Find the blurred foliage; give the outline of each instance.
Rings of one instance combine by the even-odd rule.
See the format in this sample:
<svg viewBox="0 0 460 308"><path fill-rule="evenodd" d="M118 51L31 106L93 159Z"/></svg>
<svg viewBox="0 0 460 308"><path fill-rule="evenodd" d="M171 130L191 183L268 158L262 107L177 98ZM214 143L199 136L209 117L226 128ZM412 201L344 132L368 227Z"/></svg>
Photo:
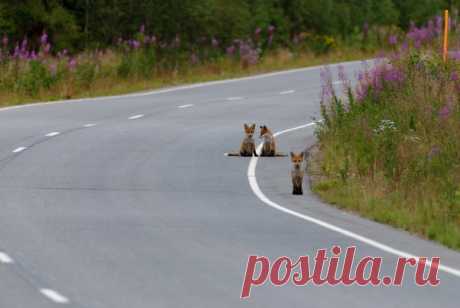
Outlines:
<svg viewBox="0 0 460 308"><path fill-rule="evenodd" d="M24 36L37 37L44 31L49 32L51 42L59 48L66 48L71 51L80 50L86 47L104 47L115 42L120 37L126 37L138 31L141 25L145 25L146 31L166 41L171 40L180 34L182 41L188 44L197 45L201 37L215 37L225 44L229 44L230 40L238 37L245 38L251 36L256 28L265 28L269 25L274 25L278 31L274 44L287 44L297 33L308 32L320 35L340 36L344 40L368 26L374 27L393 25L405 29L409 27L410 20L420 24L439 12L444 8L457 6L460 1L432 0L249 0L153 0L149 1L131 0L0 0L0 35L6 34L16 40L21 40Z"/></svg>

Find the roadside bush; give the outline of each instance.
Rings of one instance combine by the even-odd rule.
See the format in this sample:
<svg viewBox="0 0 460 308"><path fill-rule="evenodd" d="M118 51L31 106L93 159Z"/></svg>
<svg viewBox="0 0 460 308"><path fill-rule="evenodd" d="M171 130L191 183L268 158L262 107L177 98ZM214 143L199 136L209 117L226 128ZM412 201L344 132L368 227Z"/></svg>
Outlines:
<svg viewBox="0 0 460 308"><path fill-rule="evenodd" d="M358 75L356 88L352 89L343 69L339 69L339 78L342 82L344 94L337 93L333 85L331 72L326 68L322 74L323 83L322 112L324 120L317 130L321 158L319 162L326 182L332 181L341 185L328 186L317 182L318 190L324 197L379 221L392 224L424 235L429 238L437 240L450 247L460 248L460 58L457 52L452 53L446 64L440 54L439 30L434 21L419 29L413 26L400 48L375 61L371 68L367 64ZM342 195L346 189L349 195Z"/></svg>

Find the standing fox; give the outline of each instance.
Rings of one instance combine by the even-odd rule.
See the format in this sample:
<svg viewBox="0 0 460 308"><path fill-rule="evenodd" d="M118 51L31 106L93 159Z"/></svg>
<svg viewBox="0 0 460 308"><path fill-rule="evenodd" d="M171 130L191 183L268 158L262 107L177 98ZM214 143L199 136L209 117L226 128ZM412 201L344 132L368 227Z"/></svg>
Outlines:
<svg viewBox="0 0 460 308"><path fill-rule="evenodd" d="M299 153L301 154L296 154L292 152L290 152L290 154L292 165L291 175L293 188L293 192L291 192L295 195L301 195L303 194L302 183L303 185L304 170L302 169L302 165L304 158L304 152Z"/></svg>
<svg viewBox="0 0 460 308"><path fill-rule="evenodd" d="M263 144L262 151L260 155L263 156L275 156L276 154L276 148L275 139L273 134L269 128L265 125L261 126L260 127L260 136L263 140Z"/></svg>

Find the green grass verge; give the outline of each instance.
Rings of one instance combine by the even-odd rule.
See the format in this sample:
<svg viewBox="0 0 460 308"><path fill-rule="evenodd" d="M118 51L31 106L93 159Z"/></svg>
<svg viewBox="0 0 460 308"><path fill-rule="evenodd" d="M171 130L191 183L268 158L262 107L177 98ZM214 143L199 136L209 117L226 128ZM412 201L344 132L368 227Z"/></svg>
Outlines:
<svg viewBox="0 0 460 308"><path fill-rule="evenodd" d="M107 72L94 80L90 87L80 88L67 81L59 83L48 90L40 90L38 94L31 96L19 92L0 90L0 107L16 105L28 103L66 99L126 94L135 92L144 91L185 84L234 78L288 69L298 68L345 61L357 60L373 56L375 52L370 51L366 52L352 48L347 48L331 52L326 55L317 56L311 53L303 53L295 55L285 50L280 50L267 55L256 65L245 68L234 62L227 59L194 66L182 71L156 73L154 78L149 79L133 78L122 79L116 73L115 65L106 65L103 69Z"/></svg>

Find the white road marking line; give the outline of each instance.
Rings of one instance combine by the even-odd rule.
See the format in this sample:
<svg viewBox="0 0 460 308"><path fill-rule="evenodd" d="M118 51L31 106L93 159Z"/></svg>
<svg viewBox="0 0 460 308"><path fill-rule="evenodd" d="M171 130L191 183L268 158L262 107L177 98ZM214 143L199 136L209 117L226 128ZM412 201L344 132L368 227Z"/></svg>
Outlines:
<svg viewBox="0 0 460 308"><path fill-rule="evenodd" d="M181 105L177 107L179 108L188 108L194 106L194 104L184 104L186 105Z"/></svg>
<svg viewBox="0 0 460 308"><path fill-rule="evenodd" d="M228 97L227 100L230 101L242 100L244 98L242 97Z"/></svg>
<svg viewBox="0 0 460 308"><path fill-rule="evenodd" d="M84 128L88 128L96 126L96 124L94 123L90 123L83 125Z"/></svg>
<svg viewBox="0 0 460 308"><path fill-rule="evenodd" d="M42 102L26 104L15 106L0 108L0 111L4 111L17 109L35 107L54 104L69 103L75 103L87 101L98 101L120 99L131 97L140 97L156 95L204 87L252 80L267 78L295 73L305 72L319 69L325 66L323 65L318 65L309 67L286 70L275 72L237 78L191 84L169 88L144 92L121 95L105 96L78 99L62 100ZM351 61L339 63L332 65L334 67L338 65L352 65L364 62L362 61ZM363 60L365 61L369 61L373 59Z"/></svg>
<svg viewBox="0 0 460 308"><path fill-rule="evenodd" d="M52 137L56 136L60 134L60 132L52 132L45 135L47 137Z"/></svg>
<svg viewBox="0 0 460 308"><path fill-rule="evenodd" d="M139 119L145 116L143 114L139 114L137 115L136 115L129 117L129 120L134 120Z"/></svg>
<svg viewBox="0 0 460 308"><path fill-rule="evenodd" d="M401 257L419 259L419 257L411 254L391 247L387 245L355 233L321 220L295 211L282 206L270 200L261 190L257 182L256 173L256 169L258 158L253 156L248 166L247 175L250 186L253 192L262 202L271 207L285 213L318 225L325 228L356 240L391 254ZM282 134L316 125L316 122L312 122L307 124L288 129L275 133L274 136L278 136ZM460 270L440 264L438 269L455 276L460 277ZM262 148L262 144L260 144L257 149L259 153ZM426 264L431 266L431 262L427 259Z"/></svg>
<svg viewBox="0 0 460 308"><path fill-rule="evenodd" d="M56 303L63 304L67 304L69 303L69 299L55 291L56 290L48 289L40 289L40 293L41 293L45 296L51 300Z"/></svg>
<svg viewBox="0 0 460 308"><path fill-rule="evenodd" d="M285 90L287 91L282 91L278 94L282 95L291 94L295 92L295 90Z"/></svg>
<svg viewBox="0 0 460 308"><path fill-rule="evenodd" d="M3 252L0 252L0 263L9 264L10 264L14 263L13 259L10 256Z"/></svg>
<svg viewBox="0 0 460 308"><path fill-rule="evenodd" d="M16 148L14 151L13 149L13 153L18 153L23 151L27 149L27 147L20 147Z"/></svg>

